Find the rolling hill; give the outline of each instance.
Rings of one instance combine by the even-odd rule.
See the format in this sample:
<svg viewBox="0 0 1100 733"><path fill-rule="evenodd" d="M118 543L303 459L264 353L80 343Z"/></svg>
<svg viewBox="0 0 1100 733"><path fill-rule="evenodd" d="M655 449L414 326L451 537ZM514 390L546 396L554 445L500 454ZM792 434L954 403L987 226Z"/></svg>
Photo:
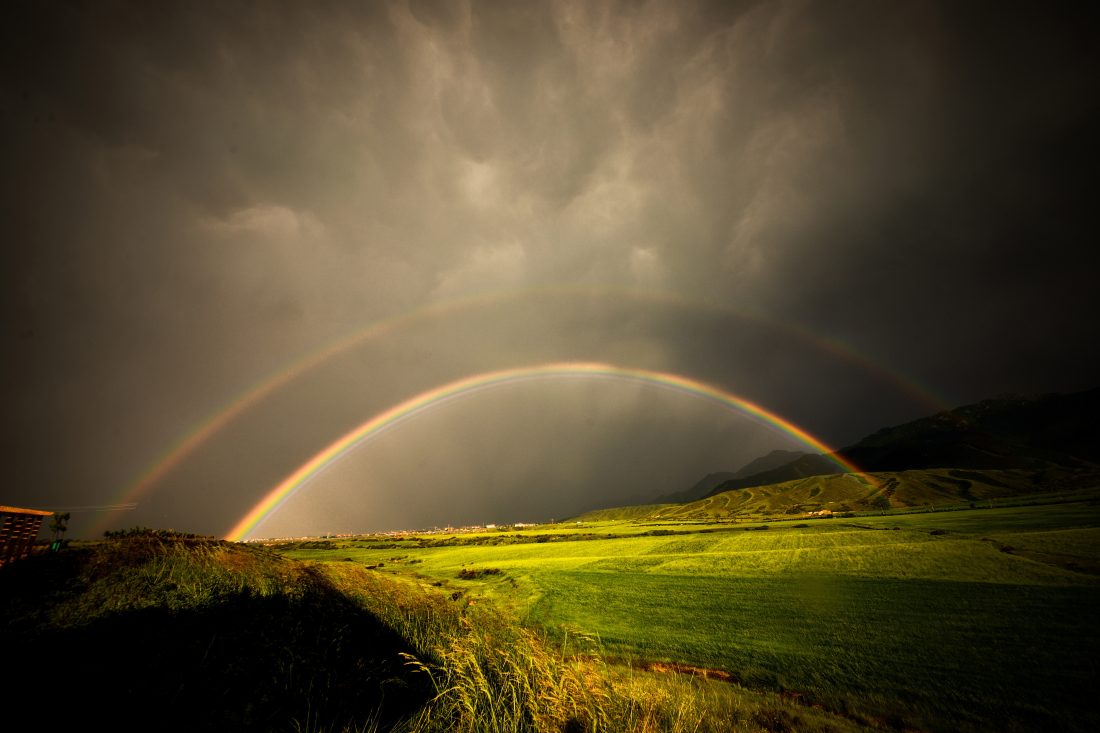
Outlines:
<svg viewBox="0 0 1100 733"><path fill-rule="evenodd" d="M594 511L577 517L575 521L639 521L648 519L701 521L746 520L778 516L829 516L843 513L973 506L987 506L991 502L1002 504L1007 500L1039 501L1063 498L1069 493L1093 491L1100 486L1100 472L1044 469L1034 470L1017 469L985 470L943 468L860 474L831 474L805 477L779 483L735 489L719 493L689 503L636 506Z"/></svg>
<svg viewBox="0 0 1100 733"><path fill-rule="evenodd" d="M1100 426L1094 418L1100 408L1100 388L1066 395L1009 396L986 400L896 426L882 429L837 452L863 469L874 472L942 468L974 469L1091 470L1100 467ZM710 496L732 490L786 482L806 477L838 473L837 465L825 457L811 454L766 471L732 478L715 486Z"/></svg>
<svg viewBox="0 0 1100 733"><path fill-rule="evenodd" d="M684 498L702 490L723 474L710 474L688 491L664 496L654 504L596 510L575 518L581 521L654 518L709 519L757 518L762 516L900 509L949 504L964 505L1009 498L1090 489L1100 485L1100 428L1094 417L1100 410L1100 388L1068 395L1010 396L987 400L881 430L838 452L869 473L865 475L840 474L835 463L822 455L802 454L778 466L779 451L752 462L728 479L716 484L707 495L691 500Z"/></svg>
<svg viewBox="0 0 1100 733"><path fill-rule="evenodd" d="M1100 461L1100 423L1095 419L1100 406L1100 388L1066 395L1053 394L1034 397L1012 396L986 400L894 427L883 429L840 452L861 467L874 471L942 467L992 469L1095 468Z"/></svg>
<svg viewBox="0 0 1100 733"><path fill-rule="evenodd" d="M785 466L808 455L800 451L789 451L777 449L750 462L734 472L717 472L708 474L690 488L655 498L651 503L679 503L697 500L711 494L716 487L725 483L753 476Z"/></svg>
<svg viewBox="0 0 1100 733"><path fill-rule="evenodd" d="M761 472L736 478L723 482L712 489L708 496L736 489L774 484L806 477L840 473L840 468L836 463L823 455L817 454L804 454L789 463Z"/></svg>

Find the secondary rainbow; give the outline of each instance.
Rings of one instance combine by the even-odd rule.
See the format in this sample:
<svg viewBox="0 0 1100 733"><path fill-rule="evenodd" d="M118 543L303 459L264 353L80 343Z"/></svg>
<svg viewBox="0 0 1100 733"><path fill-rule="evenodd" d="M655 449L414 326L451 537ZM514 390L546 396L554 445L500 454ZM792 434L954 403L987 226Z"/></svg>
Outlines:
<svg viewBox="0 0 1100 733"><path fill-rule="evenodd" d="M686 298L678 294L613 288L559 287L553 287L483 294L431 305L376 322L319 347L284 365L205 417L149 463L143 472L119 491L112 501L121 504L135 503L227 425L302 375L371 341L400 331L423 321L524 299L593 297L636 301L669 307L707 310L781 331L859 368L885 383L892 384L915 401L936 412L949 409L950 404L910 378L891 370L860 354L839 340L828 338L797 325L777 321L759 313L743 312L718 304ZM91 532L97 534L107 527L111 517L108 511Z"/></svg>
<svg viewBox="0 0 1100 733"><path fill-rule="evenodd" d="M817 438L791 422L759 405L730 392L680 375L664 372L627 368L599 362L563 362L494 371L469 376L420 393L367 420L330 444L273 488L227 532L227 540L242 541L308 481L361 443L406 419L451 400L484 390L518 382L543 379L578 378L606 378L643 383L674 390L712 401L750 416L794 438L827 456L845 473L864 474L862 470Z"/></svg>

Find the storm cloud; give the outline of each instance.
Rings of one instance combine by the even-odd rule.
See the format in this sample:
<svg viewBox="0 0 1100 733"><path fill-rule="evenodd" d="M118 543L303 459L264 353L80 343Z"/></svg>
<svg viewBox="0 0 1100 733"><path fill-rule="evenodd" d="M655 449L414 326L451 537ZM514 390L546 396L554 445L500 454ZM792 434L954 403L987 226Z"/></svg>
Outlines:
<svg viewBox="0 0 1100 733"><path fill-rule="evenodd" d="M410 2L247 3L12 2L3 29L0 111L4 157L3 438L10 473L0 503L60 507L111 503L179 441L255 385L346 336L393 318L398 325L305 371L218 431L138 500L138 509L109 518L79 514L74 526L147 524L221 533L278 481L347 429L419 392L476 373L554 361L593 360L688 375L751 399L840 446L883 426L1003 392L1070 391L1094 386L1098 353L1094 178L1097 167L1097 25L1087 4L881 2ZM750 420L647 387L534 385L442 408L364 447L279 513L280 532L543 518L685 488L709 471L732 470L770 448L799 446Z"/></svg>

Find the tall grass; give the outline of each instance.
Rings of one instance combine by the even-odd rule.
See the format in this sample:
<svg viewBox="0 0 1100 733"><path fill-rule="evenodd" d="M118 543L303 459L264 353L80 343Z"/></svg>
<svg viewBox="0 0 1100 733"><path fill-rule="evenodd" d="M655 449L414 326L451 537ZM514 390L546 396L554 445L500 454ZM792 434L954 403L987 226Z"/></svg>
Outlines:
<svg viewBox="0 0 1100 733"><path fill-rule="evenodd" d="M299 597L317 584L301 566L286 562L276 554L258 547L243 547L212 539L149 536L106 540L86 552L86 561L75 581L80 592L71 594L53 609L51 621L56 626L83 625L110 612L139 610L145 608L188 609L213 605L228 597L243 595L263 598L276 596Z"/></svg>
<svg viewBox="0 0 1100 733"><path fill-rule="evenodd" d="M434 696L429 703L395 729L401 733L432 733L439 731L509 733L559 731L566 733L630 731L645 733L716 733L720 731L842 730L859 728L849 720L829 719L821 712L799 707L775 695L747 691L734 685L697 676L651 672L606 662L599 639L569 628L555 641L537 630L520 625L483 601L472 602L458 592L452 594L402 578L378 574L347 563L323 563L317 566L332 582L409 641L416 653L404 655L408 666L431 680Z"/></svg>
<svg viewBox="0 0 1100 733"><path fill-rule="evenodd" d="M607 730L607 703L612 692L600 670L595 639L574 635L567 644L556 647L536 632L513 624L493 608L411 583L370 573L356 566L333 563L324 568L338 586L411 643L416 653L405 655L408 665L431 680L435 698L405 725L408 731L491 731Z"/></svg>

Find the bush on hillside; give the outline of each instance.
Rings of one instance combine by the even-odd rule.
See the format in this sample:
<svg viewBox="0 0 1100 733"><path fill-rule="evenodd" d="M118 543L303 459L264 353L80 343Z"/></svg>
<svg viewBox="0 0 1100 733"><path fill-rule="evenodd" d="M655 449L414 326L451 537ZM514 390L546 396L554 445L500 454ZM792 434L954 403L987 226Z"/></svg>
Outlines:
<svg viewBox="0 0 1100 733"><path fill-rule="evenodd" d="M491 575L499 575L502 571L497 568L483 568L471 569L463 568L458 574L458 579L472 580Z"/></svg>

